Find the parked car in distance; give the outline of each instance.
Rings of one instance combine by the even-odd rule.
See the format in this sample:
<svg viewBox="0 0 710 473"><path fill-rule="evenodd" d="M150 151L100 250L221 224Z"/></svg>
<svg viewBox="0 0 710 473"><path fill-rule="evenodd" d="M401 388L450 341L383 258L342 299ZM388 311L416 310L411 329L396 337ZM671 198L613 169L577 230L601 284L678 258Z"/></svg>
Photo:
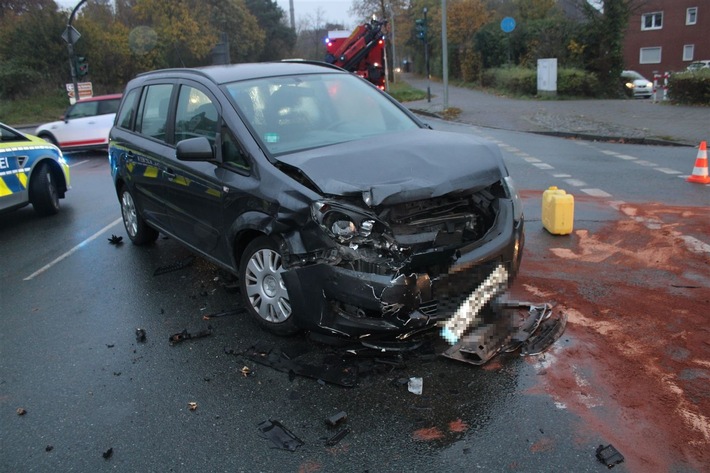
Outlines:
<svg viewBox="0 0 710 473"><path fill-rule="evenodd" d="M258 324L274 333L288 335L303 329L329 336L374 340L379 337L404 339L450 317L474 290L501 264L513 275L518 271L524 243L522 206L497 146L474 136L432 130L400 104L365 80L332 65L296 61L165 70L142 74L128 83L108 144L110 167L127 234L136 245L153 243L162 232L238 276L245 309Z"/></svg>
<svg viewBox="0 0 710 473"><path fill-rule="evenodd" d="M636 98L650 98L653 93L653 83L645 78L638 72L630 70L622 71L621 77L625 92L628 96Z"/></svg>
<svg viewBox="0 0 710 473"><path fill-rule="evenodd" d="M710 68L710 59L706 59L708 60L701 60L695 61L691 63L687 66L687 70L689 71L693 71L693 72L701 70Z"/></svg>
<svg viewBox="0 0 710 473"><path fill-rule="evenodd" d="M38 214L49 215L57 213L59 209L59 199L63 198L70 187L70 170L58 148L35 136L24 134L10 127L0 123L0 213L17 209L31 203Z"/></svg>
<svg viewBox="0 0 710 473"><path fill-rule="evenodd" d="M65 151L76 151L106 148L108 144L108 136L120 102L121 94L113 94L93 97L81 100L68 107L61 120L44 124L36 129L35 134Z"/></svg>

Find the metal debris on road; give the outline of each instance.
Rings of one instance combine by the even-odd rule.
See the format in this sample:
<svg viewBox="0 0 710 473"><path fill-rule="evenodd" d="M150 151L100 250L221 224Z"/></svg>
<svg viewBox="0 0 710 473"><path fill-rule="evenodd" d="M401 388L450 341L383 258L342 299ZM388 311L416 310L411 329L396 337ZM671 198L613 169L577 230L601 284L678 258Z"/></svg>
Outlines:
<svg viewBox="0 0 710 473"><path fill-rule="evenodd" d="M123 242L123 237L112 234L110 238L108 238L108 240L110 244L118 246L122 244Z"/></svg>
<svg viewBox="0 0 710 473"><path fill-rule="evenodd" d="M16 412L18 416L22 416L26 414L27 413L26 409L22 408L17 408Z"/></svg>
<svg viewBox="0 0 710 473"><path fill-rule="evenodd" d="M482 365L486 363L501 351L509 353L520 349L523 356L539 354L546 350L560 338L566 327L567 316L563 313L558 317L551 317L552 311L552 304L534 304L526 302L496 301L490 305L492 317L486 322L482 322L472 328L453 346L444 352L442 356L475 365ZM527 308L527 314L523 313Z"/></svg>
<svg viewBox="0 0 710 473"><path fill-rule="evenodd" d="M251 370L248 366L243 366L240 371L244 377L247 377L253 374Z"/></svg>
<svg viewBox="0 0 710 473"><path fill-rule="evenodd" d="M620 464L624 461L624 457L617 449L610 444L606 446L600 445L596 450L596 456L599 461L604 464L609 468L613 468L616 464Z"/></svg>
<svg viewBox="0 0 710 473"><path fill-rule="evenodd" d="M332 427L336 426L342 422L348 421L347 420L347 414L345 411L341 411L326 419L325 423Z"/></svg>
<svg viewBox="0 0 710 473"><path fill-rule="evenodd" d="M186 329L181 332L171 335L169 338L170 346L187 340L201 338L205 337L210 336L212 332L210 328L193 334L186 331Z"/></svg>
<svg viewBox="0 0 710 473"><path fill-rule="evenodd" d="M154 271L153 276L161 275L183 269L189 266L194 262L195 258L194 256L189 256L183 260L164 266L158 268Z"/></svg>
<svg viewBox="0 0 710 473"><path fill-rule="evenodd" d="M188 407L190 411L194 411L198 408L198 404L195 402L188 402Z"/></svg>
<svg viewBox="0 0 710 473"><path fill-rule="evenodd" d="M326 446L334 446L338 444L342 439L350 433L350 429L346 428L345 428L326 440Z"/></svg>
<svg viewBox="0 0 710 473"><path fill-rule="evenodd" d="M303 442L279 422L272 420L268 420L260 423L258 427L260 432L260 436L271 441L275 448L291 451L295 451L299 446L303 445Z"/></svg>
<svg viewBox="0 0 710 473"><path fill-rule="evenodd" d="M136 341L139 343L144 343L146 340L146 333L145 329L139 328L137 328L135 332L136 334Z"/></svg>

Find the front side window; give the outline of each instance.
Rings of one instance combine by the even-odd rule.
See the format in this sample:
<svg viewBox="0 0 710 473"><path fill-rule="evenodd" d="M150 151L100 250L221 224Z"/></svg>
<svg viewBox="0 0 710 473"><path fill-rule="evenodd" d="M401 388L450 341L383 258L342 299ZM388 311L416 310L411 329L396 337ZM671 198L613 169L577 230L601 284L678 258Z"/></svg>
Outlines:
<svg viewBox="0 0 710 473"><path fill-rule="evenodd" d="M417 123L401 110L384 95L354 75L335 73L272 77L226 84L226 90L254 135L269 153L277 155L315 148L417 128Z"/></svg>
<svg viewBox="0 0 710 473"><path fill-rule="evenodd" d="M166 141L166 129L169 110L169 105L173 87L171 84L159 84L146 86L140 105L136 125L136 131L146 136L157 139L161 141Z"/></svg>
<svg viewBox="0 0 710 473"><path fill-rule="evenodd" d="M117 112L120 102L119 98L115 99L104 100L98 101L98 107L97 114L99 115L115 113Z"/></svg>
<svg viewBox="0 0 710 473"><path fill-rule="evenodd" d="M653 13L642 14L641 30L648 30L661 29L663 25L663 12L653 12Z"/></svg>
<svg viewBox="0 0 710 473"><path fill-rule="evenodd" d="M686 10L686 25L695 25L697 22L697 11L698 11L697 7L691 7Z"/></svg>
<svg viewBox="0 0 710 473"><path fill-rule="evenodd" d="M86 102L76 102L73 106L69 108L65 116L66 119L74 119L78 118L89 117L97 115L98 103L97 101L90 101Z"/></svg>
<svg viewBox="0 0 710 473"><path fill-rule="evenodd" d="M650 48L640 48L640 58L639 60L640 64L657 64L661 63L661 59L662 47L652 47Z"/></svg>
<svg viewBox="0 0 710 473"><path fill-rule="evenodd" d="M178 142L185 139L203 136L207 137L213 145L218 128L218 113L217 109L210 98L203 92L191 86L183 85L181 87L178 99L175 121L175 141Z"/></svg>

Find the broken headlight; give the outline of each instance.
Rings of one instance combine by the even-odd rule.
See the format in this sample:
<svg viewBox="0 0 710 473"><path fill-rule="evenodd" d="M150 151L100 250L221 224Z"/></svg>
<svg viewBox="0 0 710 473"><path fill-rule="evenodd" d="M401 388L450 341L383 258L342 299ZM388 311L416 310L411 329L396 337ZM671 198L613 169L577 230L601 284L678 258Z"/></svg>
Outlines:
<svg viewBox="0 0 710 473"><path fill-rule="evenodd" d="M342 243L360 237L365 238L369 238L378 225L380 230L384 230L383 225L376 223L375 219L371 216L367 215L356 209L337 203L319 201L312 203L312 217L329 235Z"/></svg>

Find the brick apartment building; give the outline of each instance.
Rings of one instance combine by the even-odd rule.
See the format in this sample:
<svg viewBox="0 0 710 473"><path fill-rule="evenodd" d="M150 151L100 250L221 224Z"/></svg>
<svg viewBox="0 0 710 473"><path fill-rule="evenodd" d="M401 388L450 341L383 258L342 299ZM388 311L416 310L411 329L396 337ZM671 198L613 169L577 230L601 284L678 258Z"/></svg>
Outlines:
<svg viewBox="0 0 710 473"><path fill-rule="evenodd" d="M651 80L655 70L660 73L682 71L693 61L710 59L710 0L637 0L635 8L631 16L625 38L624 53L625 68L635 70Z"/></svg>

